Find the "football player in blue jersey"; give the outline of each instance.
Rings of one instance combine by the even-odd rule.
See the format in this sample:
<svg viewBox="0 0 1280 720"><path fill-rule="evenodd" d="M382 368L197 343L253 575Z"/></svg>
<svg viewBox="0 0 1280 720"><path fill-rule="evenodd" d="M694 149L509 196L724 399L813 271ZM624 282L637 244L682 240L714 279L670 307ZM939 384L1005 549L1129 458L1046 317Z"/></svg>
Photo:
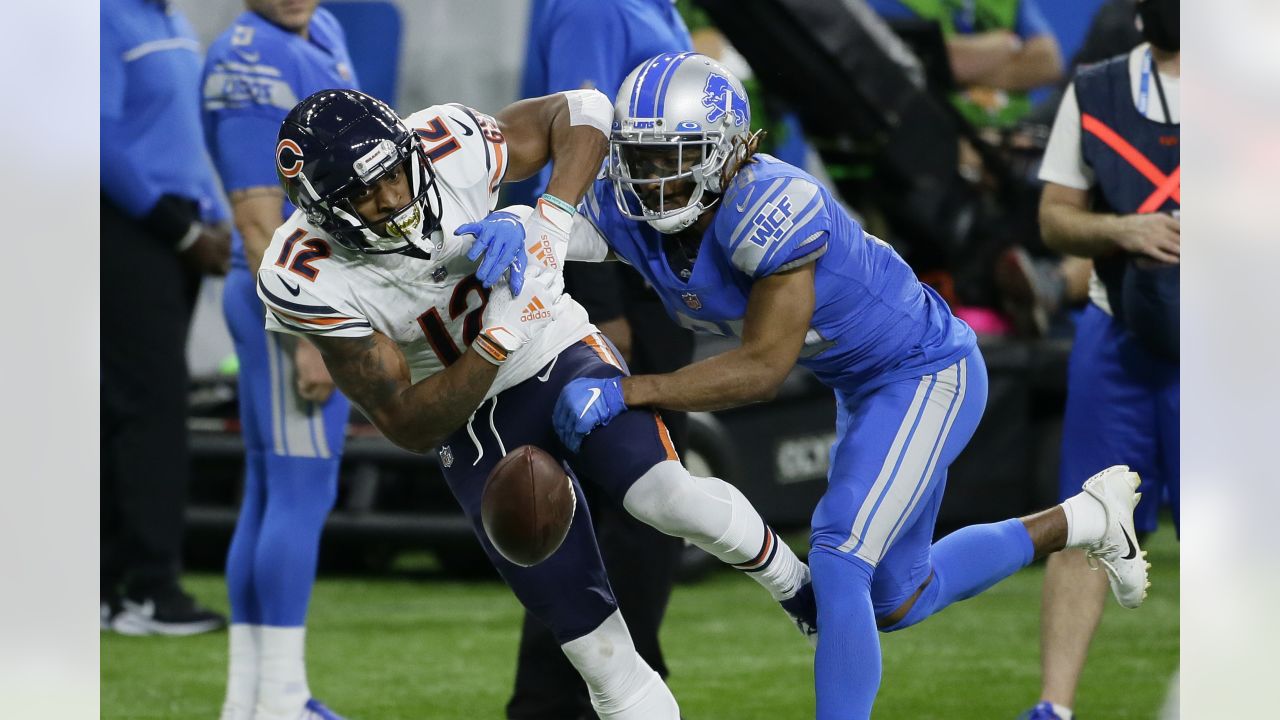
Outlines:
<svg viewBox="0 0 1280 720"><path fill-rule="evenodd" d="M561 391L553 416L557 431L569 450L577 449L585 436L631 406L705 412L769 399L796 363L810 370L836 393L838 411L828 488L813 514L809 558L813 581L793 602L816 601L816 615L800 625L816 641L815 678L819 719L869 718L881 675L877 632L907 628L957 601L973 596L1043 555L1067 547L1084 548L1106 571L1120 604L1135 608L1146 595L1148 566L1134 539L1132 513L1138 480L1124 465L1107 469L1085 483L1082 493L1053 508L1019 519L968 527L931 543L947 470L974 432L987 399L986 370L973 333L888 245L867 234L811 175L754 150L758 135L750 132L750 109L740 82L719 63L695 53L668 53L640 64L624 81L617 96L607 172L585 199L585 212L618 258L637 268L657 291L669 313L688 328L742 339L740 347L667 374L573 380Z"/></svg>
<svg viewBox="0 0 1280 720"><path fill-rule="evenodd" d="M310 696L304 661L305 618L315 576L320 534L334 501L350 403L335 387L315 346L308 340L264 331L264 308L255 291L255 273L276 228L294 211L278 184L274 160L277 134L283 117L304 97L322 88L357 86L341 25L327 10L317 8L317 1L247 0L247 8L209 48L203 78L203 115L207 143L231 202L236 227L231 264L222 300L239 362L239 407L245 450L245 491L225 568L231 609L228 679L221 720L254 720L337 717Z"/></svg>

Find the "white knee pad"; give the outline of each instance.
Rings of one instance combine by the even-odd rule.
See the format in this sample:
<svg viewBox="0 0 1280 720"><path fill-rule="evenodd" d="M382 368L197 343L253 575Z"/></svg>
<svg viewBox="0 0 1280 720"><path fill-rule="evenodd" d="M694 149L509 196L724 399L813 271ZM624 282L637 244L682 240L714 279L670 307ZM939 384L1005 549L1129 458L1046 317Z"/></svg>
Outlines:
<svg viewBox="0 0 1280 720"><path fill-rule="evenodd" d="M583 678L588 688L592 705L602 720L679 720L678 704L660 676L645 663L635 649L620 611L615 611L592 632L562 645L562 650Z"/></svg>

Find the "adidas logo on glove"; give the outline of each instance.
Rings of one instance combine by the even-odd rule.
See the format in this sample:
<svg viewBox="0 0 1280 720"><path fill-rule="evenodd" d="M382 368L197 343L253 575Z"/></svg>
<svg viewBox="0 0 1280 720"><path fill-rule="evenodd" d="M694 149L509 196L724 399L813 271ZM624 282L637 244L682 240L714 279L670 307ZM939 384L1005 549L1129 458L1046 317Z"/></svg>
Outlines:
<svg viewBox="0 0 1280 720"><path fill-rule="evenodd" d="M547 236L543 235L539 241L528 247L528 252L546 267L552 270L560 270L550 242Z"/></svg>
<svg viewBox="0 0 1280 720"><path fill-rule="evenodd" d="M532 300L524 309L520 316L521 322L529 322L538 319L548 318L551 317L551 311L546 308L536 295Z"/></svg>

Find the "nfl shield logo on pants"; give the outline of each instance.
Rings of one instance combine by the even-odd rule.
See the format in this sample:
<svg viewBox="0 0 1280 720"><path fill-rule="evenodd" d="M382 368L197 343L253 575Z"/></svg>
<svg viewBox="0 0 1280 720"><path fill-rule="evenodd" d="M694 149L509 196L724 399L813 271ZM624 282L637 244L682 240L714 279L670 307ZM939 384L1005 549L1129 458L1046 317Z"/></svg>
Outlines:
<svg viewBox="0 0 1280 720"><path fill-rule="evenodd" d="M446 445L441 448L439 455L440 461L444 468L449 468L453 465L454 457L450 446Z"/></svg>
<svg viewBox="0 0 1280 720"><path fill-rule="evenodd" d="M696 311L701 309L702 305L701 301L695 293L686 292L682 294L682 298L685 304L692 310Z"/></svg>

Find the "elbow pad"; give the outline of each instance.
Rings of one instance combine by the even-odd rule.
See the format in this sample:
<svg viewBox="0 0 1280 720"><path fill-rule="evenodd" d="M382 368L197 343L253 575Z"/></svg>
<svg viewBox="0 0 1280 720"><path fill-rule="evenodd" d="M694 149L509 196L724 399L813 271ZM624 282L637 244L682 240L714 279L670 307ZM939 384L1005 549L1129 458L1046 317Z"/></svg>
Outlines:
<svg viewBox="0 0 1280 720"><path fill-rule="evenodd" d="M613 107L611 101L600 91L592 89L578 89L559 93L565 96L568 103L571 125L589 125L596 128L608 138L613 116Z"/></svg>

